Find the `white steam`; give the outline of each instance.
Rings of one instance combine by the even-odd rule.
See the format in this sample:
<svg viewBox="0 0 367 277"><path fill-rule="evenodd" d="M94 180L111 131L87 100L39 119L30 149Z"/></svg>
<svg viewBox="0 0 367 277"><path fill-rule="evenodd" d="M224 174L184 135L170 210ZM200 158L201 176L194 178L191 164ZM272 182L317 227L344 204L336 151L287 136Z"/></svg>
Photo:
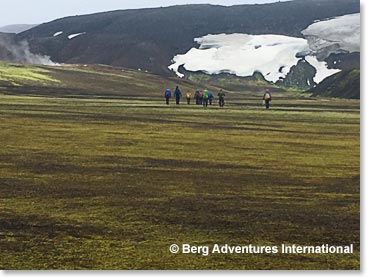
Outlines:
<svg viewBox="0 0 367 277"><path fill-rule="evenodd" d="M27 41L16 42L8 38L4 37L0 37L0 59L3 60L18 63L40 64L45 65L52 65L54 66L59 65L51 60L49 56L45 56L31 53L29 45Z"/></svg>

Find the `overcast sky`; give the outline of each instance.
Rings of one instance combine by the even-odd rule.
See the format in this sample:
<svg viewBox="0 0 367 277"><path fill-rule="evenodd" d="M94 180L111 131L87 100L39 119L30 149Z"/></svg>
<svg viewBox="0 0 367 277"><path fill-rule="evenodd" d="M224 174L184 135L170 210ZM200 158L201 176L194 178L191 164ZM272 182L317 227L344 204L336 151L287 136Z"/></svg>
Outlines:
<svg viewBox="0 0 367 277"><path fill-rule="evenodd" d="M205 3L225 5L247 4L260 3L278 2L278 0L194 0L113 0L0 0L0 26L15 24L30 24L47 22L59 18L67 16L93 13L98 12L122 9L128 9L150 7L168 6L182 4L194 4Z"/></svg>

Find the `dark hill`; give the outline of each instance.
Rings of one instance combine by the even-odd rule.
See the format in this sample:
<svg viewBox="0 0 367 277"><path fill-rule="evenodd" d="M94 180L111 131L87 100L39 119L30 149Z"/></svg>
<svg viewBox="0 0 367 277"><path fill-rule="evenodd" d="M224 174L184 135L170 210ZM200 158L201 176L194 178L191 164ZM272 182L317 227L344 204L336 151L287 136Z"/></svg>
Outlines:
<svg viewBox="0 0 367 277"><path fill-rule="evenodd" d="M355 52L351 53L346 53L332 54L325 60L328 64L329 69L330 68L335 68L343 70L359 69L360 67L360 53L358 52Z"/></svg>
<svg viewBox="0 0 367 277"><path fill-rule="evenodd" d="M329 77L324 80L319 84L315 87L308 91L315 96L319 96L341 98L356 99L360 99L360 69L352 69L354 70L344 71L340 72Z"/></svg>
<svg viewBox="0 0 367 277"><path fill-rule="evenodd" d="M16 38L15 34L8 33L4 33L0 32L0 59L4 61L14 61L17 59L11 51L11 46L16 44Z"/></svg>
<svg viewBox="0 0 367 277"><path fill-rule="evenodd" d="M193 39L207 34L228 33L234 33L265 34L269 33L296 36L301 36L300 32L314 21L330 17L359 12L360 4L358 0L313 0L303 1L297 0L293 1L259 5L243 5L230 7L206 5L189 5L150 9L126 10L63 18L52 22L40 25L17 36L19 40L25 39L29 41L32 52L50 56L55 62L70 63L96 63L147 70L159 74L172 74L167 68L174 55L186 52L195 45ZM85 32L87 33L70 40L67 35ZM53 38L54 33L64 31L61 35Z"/></svg>

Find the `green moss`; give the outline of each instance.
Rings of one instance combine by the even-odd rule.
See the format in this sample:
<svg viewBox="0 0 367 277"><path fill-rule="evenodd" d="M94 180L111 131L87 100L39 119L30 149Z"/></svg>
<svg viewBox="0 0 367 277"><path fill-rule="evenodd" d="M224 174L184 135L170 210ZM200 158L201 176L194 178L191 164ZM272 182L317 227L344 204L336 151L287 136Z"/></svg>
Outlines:
<svg viewBox="0 0 367 277"><path fill-rule="evenodd" d="M8 269L359 269L359 101L333 100L311 100L294 97L289 93L275 94L271 111L264 111L256 94L230 93L225 110L212 107L206 111L195 105L165 106L160 99L97 99L0 96L1 107L0 140L4 143L0 149L0 268ZM355 244L356 252L352 255L214 255L206 257L191 255L171 255L167 249L172 242L210 245L215 243L269 245L292 243L303 245L316 245L324 243L339 245Z"/></svg>
<svg viewBox="0 0 367 277"><path fill-rule="evenodd" d="M14 64L0 63L0 81L6 82L12 85L29 84L46 85L52 83L60 83L60 81L53 78L48 75L50 71L43 68L32 66L26 66Z"/></svg>

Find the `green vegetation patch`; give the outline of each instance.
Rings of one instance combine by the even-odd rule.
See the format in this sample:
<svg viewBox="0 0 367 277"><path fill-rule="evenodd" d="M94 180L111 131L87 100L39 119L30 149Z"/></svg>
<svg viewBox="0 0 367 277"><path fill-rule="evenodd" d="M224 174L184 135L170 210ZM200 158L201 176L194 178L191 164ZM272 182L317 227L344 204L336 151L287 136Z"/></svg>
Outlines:
<svg viewBox="0 0 367 277"><path fill-rule="evenodd" d="M23 85L45 85L55 83L60 83L60 81L51 77L49 74L50 72L48 69L41 67L26 65L13 64L5 63L0 62L0 83L18 86Z"/></svg>

